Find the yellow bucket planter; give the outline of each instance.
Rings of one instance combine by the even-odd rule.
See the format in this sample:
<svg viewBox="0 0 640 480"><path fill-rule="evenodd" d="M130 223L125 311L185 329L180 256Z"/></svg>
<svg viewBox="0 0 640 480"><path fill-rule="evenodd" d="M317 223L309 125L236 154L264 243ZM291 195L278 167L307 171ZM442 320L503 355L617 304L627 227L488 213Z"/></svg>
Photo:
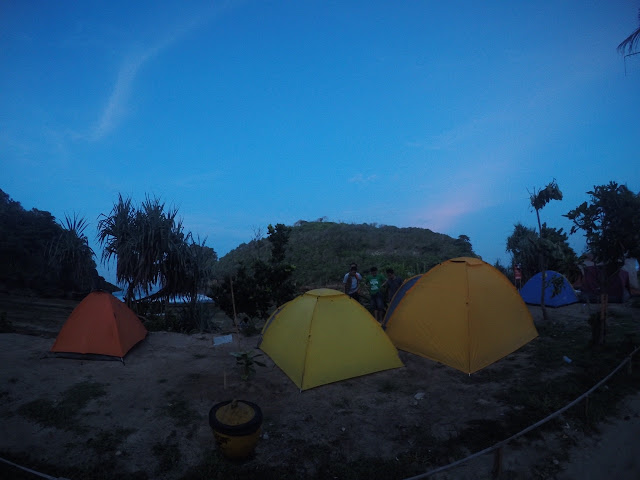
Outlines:
<svg viewBox="0 0 640 480"><path fill-rule="evenodd" d="M260 435L263 416L259 406L251 402L242 400L228 400L214 405L209 412L209 422L218 446L225 457L232 459L241 459L249 457L253 452Z"/></svg>

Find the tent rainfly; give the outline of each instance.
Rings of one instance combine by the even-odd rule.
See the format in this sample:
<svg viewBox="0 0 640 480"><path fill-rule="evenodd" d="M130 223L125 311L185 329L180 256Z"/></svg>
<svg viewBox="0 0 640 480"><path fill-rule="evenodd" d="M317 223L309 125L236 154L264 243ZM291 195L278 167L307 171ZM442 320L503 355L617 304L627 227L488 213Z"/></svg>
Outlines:
<svg viewBox="0 0 640 480"><path fill-rule="evenodd" d="M412 277L404 283L393 298L383 322L390 338L397 348L437 361L466 373L473 373L493 363L526 344L538 335L532 317L517 290L502 273L487 263L475 258L463 257L449 260L436 266L424 274Z"/></svg>
<svg viewBox="0 0 640 480"><path fill-rule="evenodd" d="M61 329L51 350L52 352L68 354L97 355L116 357L122 359L131 348L146 337L147 330L134 312L122 302L108 292L100 291L94 291L85 297L74 309Z"/></svg>
<svg viewBox="0 0 640 480"><path fill-rule="evenodd" d="M544 293L545 305L551 307L560 307L578 302L577 294L566 277L559 273L554 271L549 270L545 272L545 284ZM526 284L521 288L520 293L525 303L533 305L540 305L542 289L542 272L539 272L528 280ZM556 282L558 283L557 290L555 286Z"/></svg>
<svg viewBox="0 0 640 480"><path fill-rule="evenodd" d="M380 325L363 306L343 293L336 290L323 288L309 291L278 308L265 323L259 348L266 353L301 390L306 389L354 377L403 366L396 349Z"/></svg>

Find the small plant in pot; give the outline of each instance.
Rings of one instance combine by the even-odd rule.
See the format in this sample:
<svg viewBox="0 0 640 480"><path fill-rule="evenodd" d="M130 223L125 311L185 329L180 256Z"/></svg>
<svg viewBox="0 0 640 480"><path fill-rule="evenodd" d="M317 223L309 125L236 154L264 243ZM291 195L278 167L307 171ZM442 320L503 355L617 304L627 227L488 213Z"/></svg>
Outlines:
<svg viewBox="0 0 640 480"><path fill-rule="evenodd" d="M241 372L241 378L247 382L256 372L255 365L265 367L266 365L262 362L255 359L263 355L261 353L257 353L253 350L246 350L248 351L236 352L232 352L230 354L236 358L236 365L240 366Z"/></svg>
<svg viewBox="0 0 640 480"><path fill-rule="evenodd" d="M209 413L209 422L218 445L224 456L233 459L243 459L252 455L261 433L262 415L260 407L254 403L244 400L233 399L218 403L212 407ZM247 382L256 372L255 366L267 366L255 358L263 355L252 350L238 352L230 352L236 359L236 365L240 366L241 378Z"/></svg>

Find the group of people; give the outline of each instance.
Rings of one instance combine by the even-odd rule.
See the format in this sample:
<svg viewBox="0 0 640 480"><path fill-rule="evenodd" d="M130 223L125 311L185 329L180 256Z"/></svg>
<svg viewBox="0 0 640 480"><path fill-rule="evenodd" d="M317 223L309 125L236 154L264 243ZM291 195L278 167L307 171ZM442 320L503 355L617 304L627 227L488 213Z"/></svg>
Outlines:
<svg viewBox="0 0 640 480"><path fill-rule="evenodd" d="M370 294L371 307L373 308L375 319L382 324L386 307L402 284L403 280L396 276L392 268L387 268L386 271L387 276L378 273L378 269L374 266L370 268L368 275L362 276L358 271L357 264L351 263L349 272L344 276L343 281L344 289L345 293L358 302L360 301L360 290L363 283Z"/></svg>

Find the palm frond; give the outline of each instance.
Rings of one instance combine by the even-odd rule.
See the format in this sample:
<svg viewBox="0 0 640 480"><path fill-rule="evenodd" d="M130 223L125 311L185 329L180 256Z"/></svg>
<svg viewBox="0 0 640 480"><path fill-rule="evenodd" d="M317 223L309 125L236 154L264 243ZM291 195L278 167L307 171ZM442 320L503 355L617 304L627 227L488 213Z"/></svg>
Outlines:
<svg viewBox="0 0 640 480"><path fill-rule="evenodd" d="M629 54L633 53L635 49L640 41L640 26L626 38L618 45L617 50L619 53L624 55L625 53Z"/></svg>

